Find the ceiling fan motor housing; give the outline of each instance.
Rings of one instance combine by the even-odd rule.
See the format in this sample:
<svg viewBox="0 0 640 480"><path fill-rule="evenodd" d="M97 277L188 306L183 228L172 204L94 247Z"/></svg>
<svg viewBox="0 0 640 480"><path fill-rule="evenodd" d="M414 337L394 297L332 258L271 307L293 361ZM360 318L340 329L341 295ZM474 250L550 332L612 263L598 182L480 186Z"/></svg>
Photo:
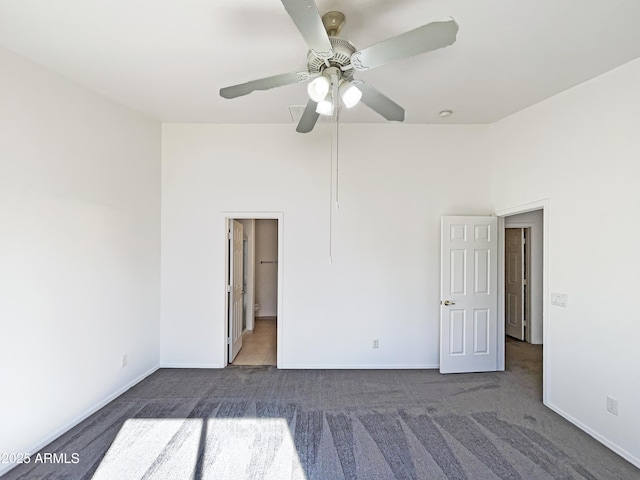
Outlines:
<svg viewBox="0 0 640 480"><path fill-rule="evenodd" d="M349 80L353 77L353 69L343 70L340 68L351 64L351 55L356 52L356 48L348 41L340 37L332 36L329 39L331 43L334 54L328 61L330 67L336 67L342 70L342 78ZM308 67L309 74L320 74L328 67L323 58L317 55L312 49L308 55L307 61Z"/></svg>

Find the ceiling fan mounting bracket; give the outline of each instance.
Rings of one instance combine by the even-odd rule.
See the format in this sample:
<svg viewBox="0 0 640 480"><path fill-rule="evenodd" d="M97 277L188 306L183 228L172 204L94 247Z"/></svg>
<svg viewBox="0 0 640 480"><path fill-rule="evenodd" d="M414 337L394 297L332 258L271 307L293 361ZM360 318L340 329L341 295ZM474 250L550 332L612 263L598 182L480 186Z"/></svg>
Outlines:
<svg viewBox="0 0 640 480"><path fill-rule="evenodd" d="M337 36L339 33L345 22L345 16L343 13L336 11L331 11L326 13L322 17L322 22L325 29L329 37Z"/></svg>

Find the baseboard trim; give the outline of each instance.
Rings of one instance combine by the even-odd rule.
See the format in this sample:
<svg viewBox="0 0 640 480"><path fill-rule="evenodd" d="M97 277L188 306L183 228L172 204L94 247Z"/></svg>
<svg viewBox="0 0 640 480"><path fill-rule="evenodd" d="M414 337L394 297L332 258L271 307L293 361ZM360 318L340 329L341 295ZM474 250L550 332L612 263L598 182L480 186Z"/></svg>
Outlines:
<svg viewBox="0 0 640 480"><path fill-rule="evenodd" d="M373 365L369 364L361 365L355 365L351 364L347 365L325 364L287 364L278 366L279 369L308 369L331 370L335 369L354 370L364 370L377 369L384 370L389 369L404 370L427 369L431 370L434 369L439 369L439 365L435 364L425 364L421 365L409 364L410 365L402 364L391 364Z"/></svg>
<svg viewBox="0 0 640 480"><path fill-rule="evenodd" d="M374 369L396 369L400 370L413 369L439 369L439 364L421 364L423 365L407 364L359 365L347 364L343 365L327 364L285 364L276 366L279 369L312 369L325 370L338 369L351 370ZM159 368L192 369L218 369L225 368L225 365L217 364L186 364L164 363L159 366Z"/></svg>
<svg viewBox="0 0 640 480"><path fill-rule="evenodd" d="M588 434L614 452L640 469L640 459L615 443L595 431L583 423L567 413L555 405L548 403L546 406Z"/></svg>
<svg viewBox="0 0 640 480"><path fill-rule="evenodd" d="M166 363L160 365L159 368L164 368L187 369L220 369L225 367L225 365L217 364L180 364Z"/></svg>
<svg viewBox="0 0 640 480"><path fill-rule="evenodd" d="M74 419L48 436L31 446L25 453L33 455L50 443L82 422L112 401L149 376L157 371L159 367L155 366L149 370L116 391L104 399L83 412ZM16 467L19 464L0 464L0 477Z"/></svg>

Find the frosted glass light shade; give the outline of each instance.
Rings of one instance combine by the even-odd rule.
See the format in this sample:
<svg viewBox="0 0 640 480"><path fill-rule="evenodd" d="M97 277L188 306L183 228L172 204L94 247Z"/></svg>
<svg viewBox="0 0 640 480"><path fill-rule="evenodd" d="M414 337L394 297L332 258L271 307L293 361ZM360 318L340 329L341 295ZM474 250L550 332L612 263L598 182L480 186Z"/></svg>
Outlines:
<svg viewBox="0 0 640 480"><path fill-rule="evenodd" d="M344 81L339 88L340 95L344 103L347 108L351 108L357 104L360 100L362 96L362 92L354 85L347 81Z"/></svg>
<svg viewBox="0 0 640 480"><path fill-rule="evenodd" d="M333 102L330 100L323 100L317 103L316 112L322 115L332 115L333 111Z"/></svg>
<svg viewBox="0 0 640 480"><path fill-rule="evenodd" d="M324 100L330 88L330 82L328 78L324 76L319 76L309 83L307 88L307 92L310 99L315 102L319 102Z"/></svg>

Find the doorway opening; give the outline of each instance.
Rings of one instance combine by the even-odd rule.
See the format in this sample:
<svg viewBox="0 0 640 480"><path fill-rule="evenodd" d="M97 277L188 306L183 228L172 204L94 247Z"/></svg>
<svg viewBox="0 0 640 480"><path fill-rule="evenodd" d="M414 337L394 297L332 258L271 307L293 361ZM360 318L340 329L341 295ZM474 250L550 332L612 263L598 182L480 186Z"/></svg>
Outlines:
<svg viewBox="0 0 640 480"><path fill-rule="evenodd" d="M278 350L282 319L279 313L281 309L281 249L282 221L280 216L259 216L242 213L227 217L226 268L226 306L227 326L225 336L225 364L236 366L277 366L279 362Z"/></svg>
<svg viewBox="0 0 640 480"><path fill-rule="evenodd" d="M504 341L504 369L511 370L521 367L539 379L537 383L540 396L544 403L545 379L544 373L547 366L544 360L543 341L545 334L545 302L547 285L546 246L547 230L546 226L547 204L545 200L537 203L497 213L502 221L502 252L499 257L502 264L499 291L499 304L504 320L500 323L504 330L500 336Z"/></svg>

